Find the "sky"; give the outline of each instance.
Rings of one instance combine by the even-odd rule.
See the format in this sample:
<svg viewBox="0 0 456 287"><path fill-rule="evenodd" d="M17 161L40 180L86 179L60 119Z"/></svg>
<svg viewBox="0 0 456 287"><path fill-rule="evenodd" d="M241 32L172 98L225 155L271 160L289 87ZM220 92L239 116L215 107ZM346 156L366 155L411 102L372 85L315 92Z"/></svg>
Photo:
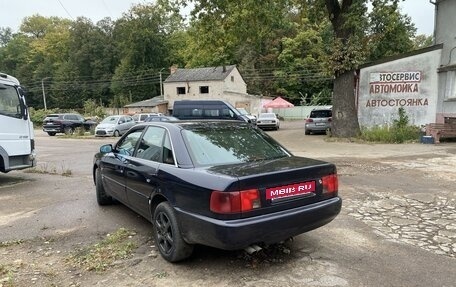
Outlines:
<svg viewBox="0 0 456 287"><path fill-rule="evenodd" d="M94 23L106 17L110 17L114 20L122 16L122 13L127 12L132 5L140 3L151 2L144 0L0 0L0 27L10 27L16 32L24 18L36 14L47 17L56 16L75 20L79 16L83 16L89 18ZM417 34L421 34L432 35L434 24L434 5L427 0L406 0L400 4L403 12L410 16L417 29Z"/></svg>

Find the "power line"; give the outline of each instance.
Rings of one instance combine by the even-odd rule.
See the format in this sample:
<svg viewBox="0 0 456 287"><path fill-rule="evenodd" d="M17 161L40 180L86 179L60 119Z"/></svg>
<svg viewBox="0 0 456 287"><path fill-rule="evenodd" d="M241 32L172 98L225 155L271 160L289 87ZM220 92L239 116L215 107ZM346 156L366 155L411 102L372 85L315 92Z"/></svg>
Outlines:
<svg viewBox="0 0 456 287"><path fill-rule="evenodd" d="M74 19L68 11L64 6L60 0L57 0L68 15L73 21Z"/></svg>

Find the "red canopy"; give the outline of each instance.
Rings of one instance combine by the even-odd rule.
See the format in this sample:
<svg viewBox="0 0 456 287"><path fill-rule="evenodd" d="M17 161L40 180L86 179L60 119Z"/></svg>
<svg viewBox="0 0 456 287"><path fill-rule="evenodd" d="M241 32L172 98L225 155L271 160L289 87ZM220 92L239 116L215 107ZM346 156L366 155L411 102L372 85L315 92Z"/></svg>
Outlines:
<svg viewBox="0 0 456 287"><path fill-rule="evenodd" d="M295 106L291 103L280 97L278 97L273 100L263 105L264 108L284 108L293 107Z"/></svg>

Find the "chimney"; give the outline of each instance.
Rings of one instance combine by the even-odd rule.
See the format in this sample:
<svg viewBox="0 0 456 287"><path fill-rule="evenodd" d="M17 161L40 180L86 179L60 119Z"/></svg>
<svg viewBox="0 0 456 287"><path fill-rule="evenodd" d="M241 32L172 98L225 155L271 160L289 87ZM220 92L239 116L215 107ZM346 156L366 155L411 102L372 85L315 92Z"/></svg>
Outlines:
<svg viewBox="0 0 456 287"><path fill-rule="evenodd" d="M170 74L174 74L177 70L178 69L178 65L175 64L171 66L170 69Z"/></svg>

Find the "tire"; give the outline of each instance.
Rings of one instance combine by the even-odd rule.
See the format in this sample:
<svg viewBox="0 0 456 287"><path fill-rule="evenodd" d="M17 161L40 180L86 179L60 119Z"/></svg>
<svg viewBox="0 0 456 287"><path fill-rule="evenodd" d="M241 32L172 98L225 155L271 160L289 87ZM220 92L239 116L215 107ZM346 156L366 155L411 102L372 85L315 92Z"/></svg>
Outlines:
<svg viewBox="0 0 456 287"><path fill-rule="evenodd" d="M102 181L101 174L99 170L99 168L98 167L95 171L95 177L96 193L97 201L98 205L102 206L105 205L109 205L113 203L113 198L107 194L104 188Z"/></svg>
<svg viewBox="0 0 456 287"><path fill-rule="evenodd" d="M177 220L173 209L168 202L161 202L156 208L154 212L153 231L155 243L162 257L169 262L177 262L185 259L191 256L194 246L185 242L181 234Z"/></svg>
<svg viewBox="0 0 456 287"><path fill-rule="evenodd" d="M57 134L54 132L48 132L48 135L50 136L54 136Z"/></svg>
<svg viewBox="0 0 456 287"><path fill-rule="evenodd" d="M305 135L310 135L310 131L309 130L305 130Z"/></svg>
<svg viewBox="0 0 456 287"><path fill-rule="evenodd" d="M74 133L74 129L71 127L68 126L64 128L64 133L67 135L72 135Z"/></svg>
<svg viewBox="0 0 456 287"><path fill-rule="evenodd" d="M113 135L115 136L113 137L120 137L120 132L117 130L115 130Z"/></svg>

